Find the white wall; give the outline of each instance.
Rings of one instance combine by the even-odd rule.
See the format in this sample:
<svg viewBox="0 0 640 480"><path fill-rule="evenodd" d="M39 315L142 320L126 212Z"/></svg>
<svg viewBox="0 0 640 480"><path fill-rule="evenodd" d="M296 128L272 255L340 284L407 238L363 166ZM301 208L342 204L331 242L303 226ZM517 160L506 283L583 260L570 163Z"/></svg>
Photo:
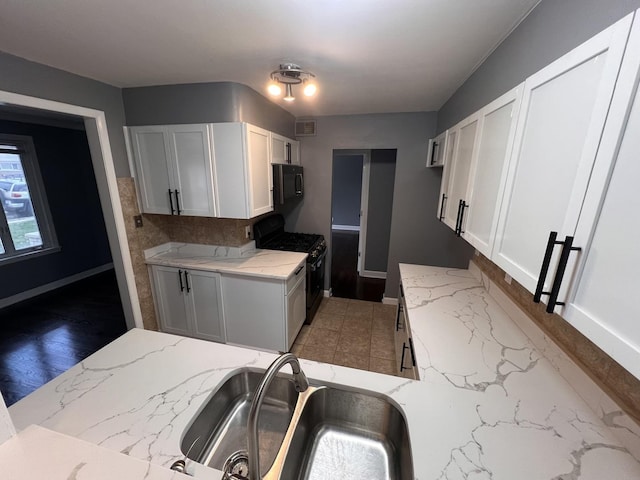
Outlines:
<svg viewBox="0 0 640 480"><path fill-rule="evenodd" d="M396 297L399 279L398 262L466 268L473 250L462 240L454 236L453 232L435 219L441 178L441 169L427 169L425 165L428 139L435 133L436 112L415 113L356 115L317 117L317 137L300 137L302 165L305 169L305 199L287 218L287 230L323 234L330 245L331 211L332 161L334 149L397 149L396 171L385 297ZM330 272L331 260L328 256L326 273ZM330 277L327 273L325 288L329 288Z"/></svg>

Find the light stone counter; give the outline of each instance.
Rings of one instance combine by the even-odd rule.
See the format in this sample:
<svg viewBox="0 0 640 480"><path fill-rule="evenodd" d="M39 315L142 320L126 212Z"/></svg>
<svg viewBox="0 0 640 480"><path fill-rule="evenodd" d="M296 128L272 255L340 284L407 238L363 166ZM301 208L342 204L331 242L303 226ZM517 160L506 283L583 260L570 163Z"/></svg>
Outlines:
<svg viewBox="0 0 640 480"><path fill-rule="evenodd" d="M190 477L142 460L103 448L90 443L36 426L32 425L0 447L0 463L3 479L14 480L80 480L84 479L97 480L130 479L163 480L188 480Z"/></svg>
<svg viewBox="0 0 640 480"><path fill-rule="evenodd" d="M307 257L307 253L256 249L253 241L241 247L230 247L177 243L171 242L149 249L145 251L145 260L147 264L212 271L220 273L285 280L294 273L296 269Z"/></svg>
<svg viewBox="0 0 640 480"><path fill-rule="evenodd" d="M400 264L400 272L419 376L423 384L445 389L453 400L464 392L476 393L475 415L471 415L467 438L451 450L451 455L440 478L478 478L603 479L640 478L640 429L556 346L472 263L471 270L463 270Z"/></svg>
<svg viewBox="0 0 640 480"><path fill-rule="evenodd" d="M466 324L465 342L481 341L485 335L499 337L510 360L491 366L492 356L478 360L461 353L457 371L440 372L438 366L421 365L421 373L428 373L426 381L421 382L302 360L301 364L312 384L346 385L389 395L404 411L408 423L416 480L475 478L514 479L589 478L640 479L640 466L602 422L562 379L524 343L492 330L483 332ZM240 368L265 368L276 358L273 354L159 333L134 329L8 409L18 430L34 424L165 468L182 455L179 444L182 434L218 386ZM187 470L198 478L221 479L221 472L190 462ZM462 281L471 291L473 279L467 275ZM464 358L474 361L464 367ZM121 475L122 479L143 477ZM490 376L492 368L500 371Z"/></svg>

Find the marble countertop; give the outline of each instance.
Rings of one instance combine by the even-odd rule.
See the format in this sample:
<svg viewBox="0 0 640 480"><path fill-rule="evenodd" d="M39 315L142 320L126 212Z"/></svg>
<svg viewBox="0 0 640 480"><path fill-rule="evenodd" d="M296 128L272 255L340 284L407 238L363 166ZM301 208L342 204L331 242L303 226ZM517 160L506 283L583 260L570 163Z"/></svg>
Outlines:
<svg viewBox="0 0 640 480"><path fill-rule="evenodd" d="M471 414L467 441L452 449L450 460L444 468L442 478L467 478L474 473L479 478L582 478L640 478L640 428L618 411L605 411L601 402L596 413L560 373L559 367L543 355L540 350L512 318L518 315L513 306L508 313L490 293L491 287L478 271L400 264L400 274L421 383L446 389L453 399L463 392L472 392L476 395L475 416ZM532 320L524 319L534 329ZM579 375L574 369L570 375Z"/></svg>
<svg viewBox="0 0 640 480"><path fill-rule="evenodd" d="M256 249L253 241L241 247L210 246L170 242L144 251L146 264L187 268L212 271L220 273L284 280L291 276L297 268L307 257L306 253L271 250Z"/></svg>
<svg viewBox="0 0 640 480"><path fill-rule="evenodd" d="M595 413L486 291L482 283L468 271L400 265L421 382L304 360L300 363L313 385L342 385L389 395L403 410L409 430L416 479L536 479L640 479L640 464L615 434L606 412ZM160 333L134 329L8 409L19 434L0 447L0 454L11 448L31 424L131 457L154 467L166 467L182 456L180 441L183 433L219 385L241 368L265 368L276 358L274 354ZM188 472L198 478L219 480L222 472L188 461ZM120 475L123 479L143 477Z"/></svg>

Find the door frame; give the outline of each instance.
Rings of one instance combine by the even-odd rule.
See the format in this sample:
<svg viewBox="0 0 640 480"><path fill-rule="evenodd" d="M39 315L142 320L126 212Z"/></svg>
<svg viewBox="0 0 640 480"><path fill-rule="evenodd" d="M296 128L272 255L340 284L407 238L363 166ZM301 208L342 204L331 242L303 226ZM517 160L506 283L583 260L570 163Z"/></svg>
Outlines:
<svg viewBox="0 0 640 480"><path fill-rule="evenodd" d="M370 150L363 150L362 153L363 163L361 187L360 212L360 224L359 239L358 254L357 271L360 276L368 276L364 267L366 264L365 260L366 248L367 221L368 215L369 184L370 166Z"/></svg>
<svg viewBox="0 0 640 480"><path fill-rule="evenodd" d="M0 90L0 103L33 108L52 112L68 114L83 118L106 228L127 328L143 328L142 315L135 280L134 272L126 234L124 218L122 210L112 154L104 111L84 107L76 105Z"/></svg>

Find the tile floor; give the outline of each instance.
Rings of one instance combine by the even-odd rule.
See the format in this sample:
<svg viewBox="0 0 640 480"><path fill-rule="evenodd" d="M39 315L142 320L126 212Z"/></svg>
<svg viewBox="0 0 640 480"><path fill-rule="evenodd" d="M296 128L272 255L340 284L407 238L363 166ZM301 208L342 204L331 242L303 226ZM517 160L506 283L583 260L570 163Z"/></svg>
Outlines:
<svg viewBox="0 0 640 480"><path fill-rule="evenodd" d="M303 327L290 351L301 358L391 375L396 373L395 363L394 336L396 306L372 302L334 297L324 298L320 307L311 324Z"/></svg>

